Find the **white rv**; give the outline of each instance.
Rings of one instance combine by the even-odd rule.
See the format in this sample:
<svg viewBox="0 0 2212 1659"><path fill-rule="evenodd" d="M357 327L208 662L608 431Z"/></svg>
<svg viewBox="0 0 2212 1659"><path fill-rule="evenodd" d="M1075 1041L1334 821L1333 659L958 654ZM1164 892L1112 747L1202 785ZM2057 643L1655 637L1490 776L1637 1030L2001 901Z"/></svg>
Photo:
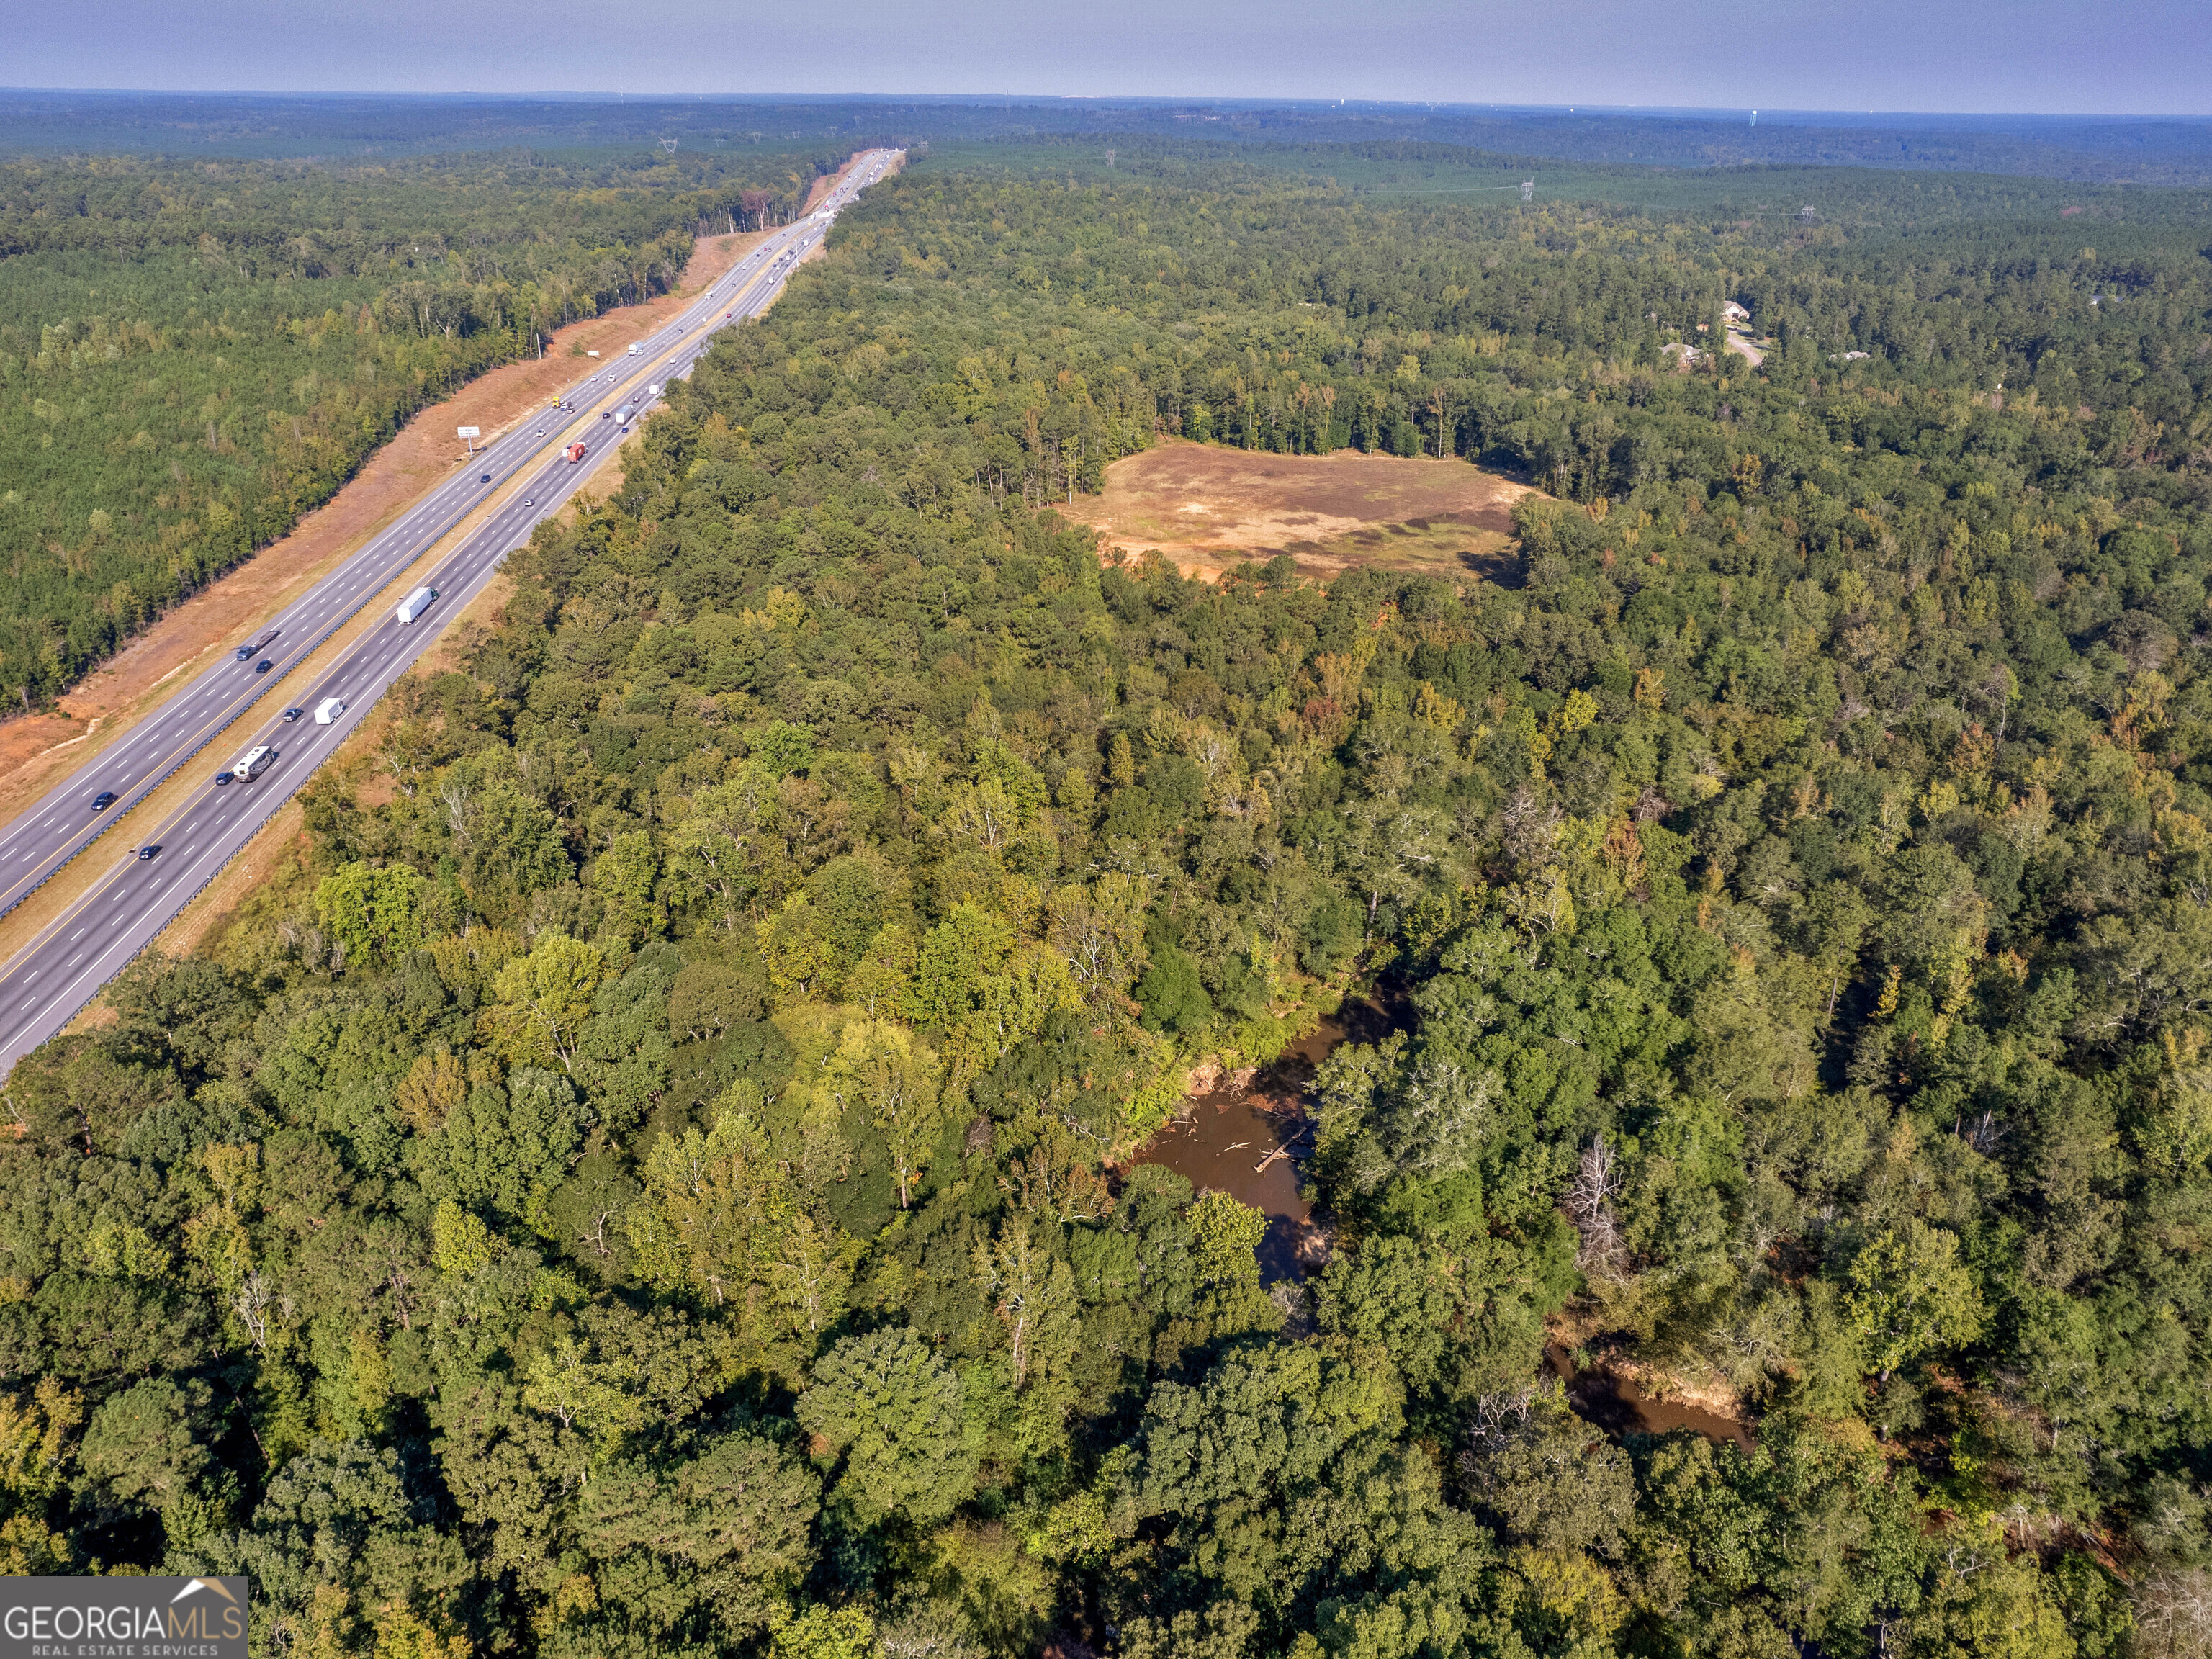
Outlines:
<svg viewBox="0 0 2212 1659"><path fill-rule="evenodd" d="M276 751L267 745L258 745L251 749L236 762L231 769L234 776L242 781L250 781L255 778L276 759Z"/></svg>

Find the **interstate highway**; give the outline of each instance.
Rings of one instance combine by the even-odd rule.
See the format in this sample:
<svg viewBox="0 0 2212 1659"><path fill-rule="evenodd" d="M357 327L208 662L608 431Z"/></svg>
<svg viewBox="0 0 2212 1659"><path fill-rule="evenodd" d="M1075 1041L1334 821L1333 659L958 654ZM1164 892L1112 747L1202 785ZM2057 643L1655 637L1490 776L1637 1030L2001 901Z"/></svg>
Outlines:
<svg viewBox="0 0 2212 1659"><path fill-rule="evenodd" d="M200 891L361 721L380 696L489 580L504 555L562 505L591 469L566 462L565 447L581 441L594 460L620 434L600 413L628 404L644 415L646 384L687 376L721 325L763 312L798 262L822 239L835 212L882 175L894 152L864 155L815 211L773 234L684 313L562 394L573 413L547 409L522 420L247 639L225 644L221 658L0 833L0 915L15 906L195 757L209 775L163 823L133 818L113 866L0 971L0 1078L23 1054L58 1031ZM290 675L351 617L373 603L386 611L335 665L303 684ZM257 744L276 748L278 758L258 779L216 787L213 775ZM457 523L493 501L492 514L425 572L413 568ZM416 584L435 587L440 597L418 622L401 624L390 608ZM344 698L347 709L329 726L314 724L314 708L331 695ZM103 790L118 797L103 814L90 803ZM289 705L308 711L292 725L280 718ZM236 660L233 644L254 644L250 660ZM148 844L162 849L149 861L137 855ZM234 726L221 750L203 752Z"/></svg>

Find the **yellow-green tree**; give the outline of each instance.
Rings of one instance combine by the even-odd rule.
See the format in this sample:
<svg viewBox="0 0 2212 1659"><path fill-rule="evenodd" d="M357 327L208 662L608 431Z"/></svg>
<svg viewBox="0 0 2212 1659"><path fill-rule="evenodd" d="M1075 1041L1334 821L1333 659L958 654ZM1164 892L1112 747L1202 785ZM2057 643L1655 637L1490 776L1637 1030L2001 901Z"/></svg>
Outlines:
<svg viewBox="0 0 2212 1659"><path fill-rule="evenodd" d="M627 1218L626 1229L643 1277L661 1289L689 1289L718 1307L733 1306L750 1327L761 1310L770 1274L782 1254L796 1206L788 1182L756 1124L741 1115L725 1112L708 1135L693 1129L655 1142L640 1173L644 1194Z"/></svg>
<svg viewBox="0 0 2212 1659"><path fill-rule="evenodd" d="M425 884L422 877L404 864L380 866L355 860L318 882L313 896L317 920L329 937L343 949L348 961L365 964L368 959L395 957L422 943L422 891Z"/></svg>
<svg viewBox="0 0 2212 1659"><path fill-rule="evenodd" d="M592 1012L593 999L606 976L605 959L595 946L549 932L527 955L508 962L494 981L496 1002L485 1014L495 1039L511 1064L559 1064L572 1073L582 1026Z"/></svg>
<svg viewBox="0 0 2212 1659"><path fill-rule="evenodd" d="M1886 1229L1869 1243L1852 1263L1847 1308L1868 1343L1868 1351L1884 1382L1899 1367L1930 1351L1969 1342L1979 1334L1986 1317L1981 1294L1972 1271L1960 1261L1958 1236L1914 1217L1900 1228Z"/></svg>
<svg viewBox="0 0 2212 1659"><path fill-rule="evenodd" d="M927 1165L945 1121L939 1066L934 1052L914 1033L883 1020L855 1020L847 1026L827 1066L826 1086L841 1104L860 1104L870 1121L884 1137L891 1156L901 1207L907 1208L910 1185Z"/></svg>

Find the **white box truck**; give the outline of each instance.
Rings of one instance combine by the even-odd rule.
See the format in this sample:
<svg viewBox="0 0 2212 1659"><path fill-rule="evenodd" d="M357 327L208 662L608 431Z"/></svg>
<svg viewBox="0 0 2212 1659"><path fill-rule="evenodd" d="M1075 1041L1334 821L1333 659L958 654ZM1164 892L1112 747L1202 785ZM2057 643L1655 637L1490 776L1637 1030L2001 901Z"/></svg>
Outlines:
<svg viewBox="0 0 2212 1659"><path fill-rule="evenodd" d="M398 621L404 624L410 623L423 613L438 597L438 590L426 586L414 590L401 602L395 613Z"/></svg>
<svg viewBox="0 0 2212 1659"><path fill-rule="evenodd" d="M276 750L265 745L256 745L233 764L232 772L240 781L250 781L258 776L276 758Z"/></svg>
<svg viewBox="0 0 2212 1659"><path fill-rule="evenodd" d="M316 708L315 720L318 725L329 726L345 712L347 705L342 697L333 696L325 699Z"/></svg>

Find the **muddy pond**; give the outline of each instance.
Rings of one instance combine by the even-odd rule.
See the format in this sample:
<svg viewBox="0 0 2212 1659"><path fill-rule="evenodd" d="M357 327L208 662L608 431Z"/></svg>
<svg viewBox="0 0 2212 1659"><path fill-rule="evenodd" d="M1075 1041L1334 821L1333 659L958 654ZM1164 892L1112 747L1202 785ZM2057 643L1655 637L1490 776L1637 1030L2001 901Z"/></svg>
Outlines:
<svg viewBox="0 0 2212 1659"><path fill-rule="evenodd" d="M1262 1211L1269 1221L1258 1255L1264 1284L1299 1279L1325 1259L1325 1242L1298 1190L1304 1165L1312 1152L1314 1123L1308 1115L1310 1091L1319 1062L1340 1042L1376 1042L1396 1027L1387 1010L1370 1002L1352 1002L1239 1086L1230 1080L1188 1100L1186 1116L1170 1123L1138 1153L1136 1162L1162 1164L1188 1177L1197 1190L1217 1189Z"/></svg>

